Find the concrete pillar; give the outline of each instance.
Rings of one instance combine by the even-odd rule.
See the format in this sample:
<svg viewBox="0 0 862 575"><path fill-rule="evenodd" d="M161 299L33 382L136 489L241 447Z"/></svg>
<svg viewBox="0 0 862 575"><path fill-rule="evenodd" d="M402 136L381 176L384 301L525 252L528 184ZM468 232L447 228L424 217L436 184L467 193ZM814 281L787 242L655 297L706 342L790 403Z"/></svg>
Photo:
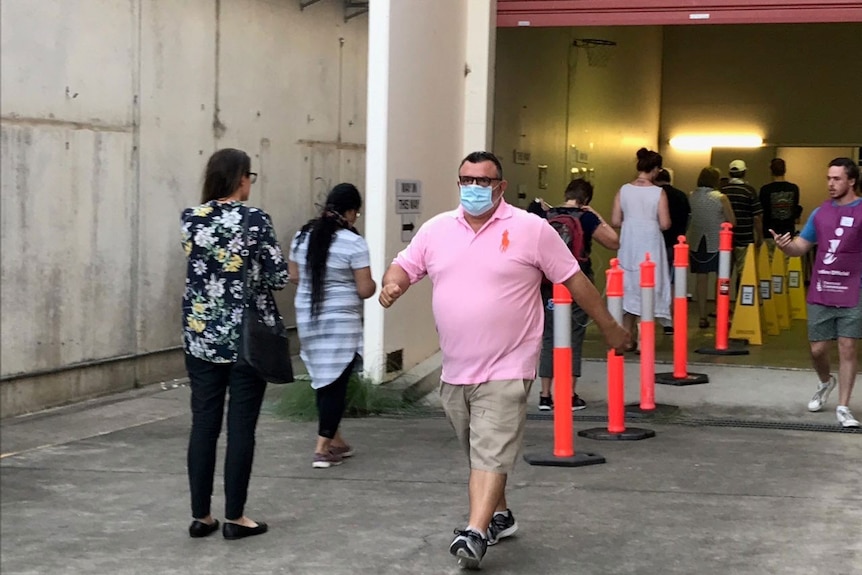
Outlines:
<svg viewBox="0 0 862 575"><path fill-rule="evenodd" d="M408 244L410 233L402 228L414 224L413 232L432 216L458 207L457 167L466 149L487 148L490 144L492 66L490 62L490 47L493 42L493 0L376 0L369 14L369 46L366 193L366 236L371 254L372 274L379 281L395 255ZM434 354L440 348L431 309L431 282L425 281L412 287L392 309L383 311L375 298L365 302L365 373L375 381L386 379L386 358L401 354L405 370ZM421 198L418 214L401 214L396 203L396 180L416 181ZM467 63L474 72L465 74Z"/></svg>
<svg viewBox="0 0 862 575"><path fill-rule="evenodd" d="M493 143L494 89L496 28L496 0L469 0L467 14L466 65L464 144L464 155L472 151L481 150L491 150Z"/></svg>

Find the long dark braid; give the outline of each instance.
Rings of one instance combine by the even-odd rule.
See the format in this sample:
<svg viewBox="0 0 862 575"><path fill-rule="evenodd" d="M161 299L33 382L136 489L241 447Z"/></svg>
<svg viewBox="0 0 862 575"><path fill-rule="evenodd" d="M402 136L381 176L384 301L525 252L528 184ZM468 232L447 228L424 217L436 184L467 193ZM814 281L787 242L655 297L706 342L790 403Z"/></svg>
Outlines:
<svg viewBox="0 0 862 575"><path fill-rule="evenodd" d="M357 233L343 216L347 211L360 209L362 201L358 189L351 183L342 183L337 185L329 192L326 202L319 217L311 220L305 224L295 242L295 246L299 246L305 235L309 234L306 263L311 275L311 311L312 317L318 315L324 299L324 284L326 273L326 268L330 247L337 231L341 229L349 229Z"/></svg>

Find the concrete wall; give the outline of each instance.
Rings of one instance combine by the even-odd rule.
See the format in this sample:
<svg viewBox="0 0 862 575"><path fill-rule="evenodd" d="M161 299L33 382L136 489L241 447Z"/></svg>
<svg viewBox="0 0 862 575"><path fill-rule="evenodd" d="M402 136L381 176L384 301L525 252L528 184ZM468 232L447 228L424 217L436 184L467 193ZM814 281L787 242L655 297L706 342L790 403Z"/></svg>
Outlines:
<svg viewBox="0 0 862 575"><path fill-rule="evenodd" d="M595 193L592 206L609 219L614 196L622 183L635 177L636 150L643 145L656 150L658 137L661 84L662 31L660 27L596 28L507 28L498 30L494 149L503 159L509 185L507 201L518 204L518 187L522 185L528 202L538 195L555 204L562 202L564 190L571 178L571 168L591 169ZM599 38L618 42L610 51L606 67L590 66L585 49L572 48L573 40L584 38ZM593 255L597 284L604 286L604 273L611 254L596 245ZM513 150L517 149L531 152L528 164L513 164ZM548 189L540 189L538 183L538 165L548 166ZM586 153L585 161L578 162L573 149Z"/></svg>
<svg viewBox="0 0 862 575"><path fill-rule="evenodd" d="M849 157L858 161L858 148L838 147L821 147L813 148L785 147L776 149L776 156L784 159L787 165L786 179L797 184L800 189L800 203L803 208L803 214L797 229L801 230L804 224L815 208L819 206L828 199L828 190L826 178L829 162L838 157Z"/></svg>
<svg viewBox="0 0 862 575"><path fill-rule="evenodd" d="M315 199L338 181L364 182L367 51L367 16L344 22L342 2L324 1L301 11L295 0L189 0L182 2L83 0L7 0L0 5L2 26L2 156L2 349L0 415L19 413L182 374L179 309L184 269L178 242L178 214L183 207L197 203L205 159L217 148L238 147L247 150L260 177L250 200L270 212L283 247L312 212ZM292 322L291 291L279 297L286 320Z"/></svg>

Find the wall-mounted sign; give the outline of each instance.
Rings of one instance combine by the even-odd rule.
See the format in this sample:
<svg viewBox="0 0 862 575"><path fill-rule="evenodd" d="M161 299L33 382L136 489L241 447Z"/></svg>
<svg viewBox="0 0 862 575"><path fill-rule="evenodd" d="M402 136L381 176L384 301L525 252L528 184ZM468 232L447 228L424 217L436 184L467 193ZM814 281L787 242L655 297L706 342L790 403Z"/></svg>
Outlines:
<svg viewBox="0 0 862 575"><path fill-rule="evenodd" d="M421 213L421 181L417 180L400 180L396 180L395 207L396 214L417 214Z"/></svg>
<svg viewBox="0 0 862 575"><path fill-rule="evenodd" d="M519 150L515 149L513 152L513 162L516 164L529 164L531 156L531 152L524 150Z"/></svg>

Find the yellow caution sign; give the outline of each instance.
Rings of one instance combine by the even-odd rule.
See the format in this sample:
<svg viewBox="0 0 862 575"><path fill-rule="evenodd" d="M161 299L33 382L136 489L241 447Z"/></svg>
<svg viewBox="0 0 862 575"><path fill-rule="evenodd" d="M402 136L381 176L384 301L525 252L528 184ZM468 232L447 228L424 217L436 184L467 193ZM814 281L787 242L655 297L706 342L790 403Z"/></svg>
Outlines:
<svg viewBox="0 0 862 575"><path fill-rule="evenodd" d="M802 261L800 257L791 257L788 266L788 292L790 307L790 316L792 320L807 320L806 296L803 275Z"/></svg>
<svg viewBox="0 0 862 575"><path fill-rule="evenodd" d="M760 311L761 306L756 266L755 249L754 244L749 244L746 253L730 331L729 337L735 339L746 339L751 345L763 345Z"/></svg>
<svg viewBox="0 0 862 575"><path fill-rule="evenodd" d="M776 335L780 334L777 313L774 300L772 296L772 282L769 255L767 247L764 244L759 250L757 273L760 289L760 295L762 303L763 319L765 330L768 335ZM779 258L783 256L782 252L778 251Z"/></svg>
<svg viewBox="0 0 862 575"><path fill-rule="evenodd" d="M789 299L787 291L787 279L786 258L783 252L776 248L772 261L772 292L779 328L785 330L790 329L790 308Z"/></svg>

